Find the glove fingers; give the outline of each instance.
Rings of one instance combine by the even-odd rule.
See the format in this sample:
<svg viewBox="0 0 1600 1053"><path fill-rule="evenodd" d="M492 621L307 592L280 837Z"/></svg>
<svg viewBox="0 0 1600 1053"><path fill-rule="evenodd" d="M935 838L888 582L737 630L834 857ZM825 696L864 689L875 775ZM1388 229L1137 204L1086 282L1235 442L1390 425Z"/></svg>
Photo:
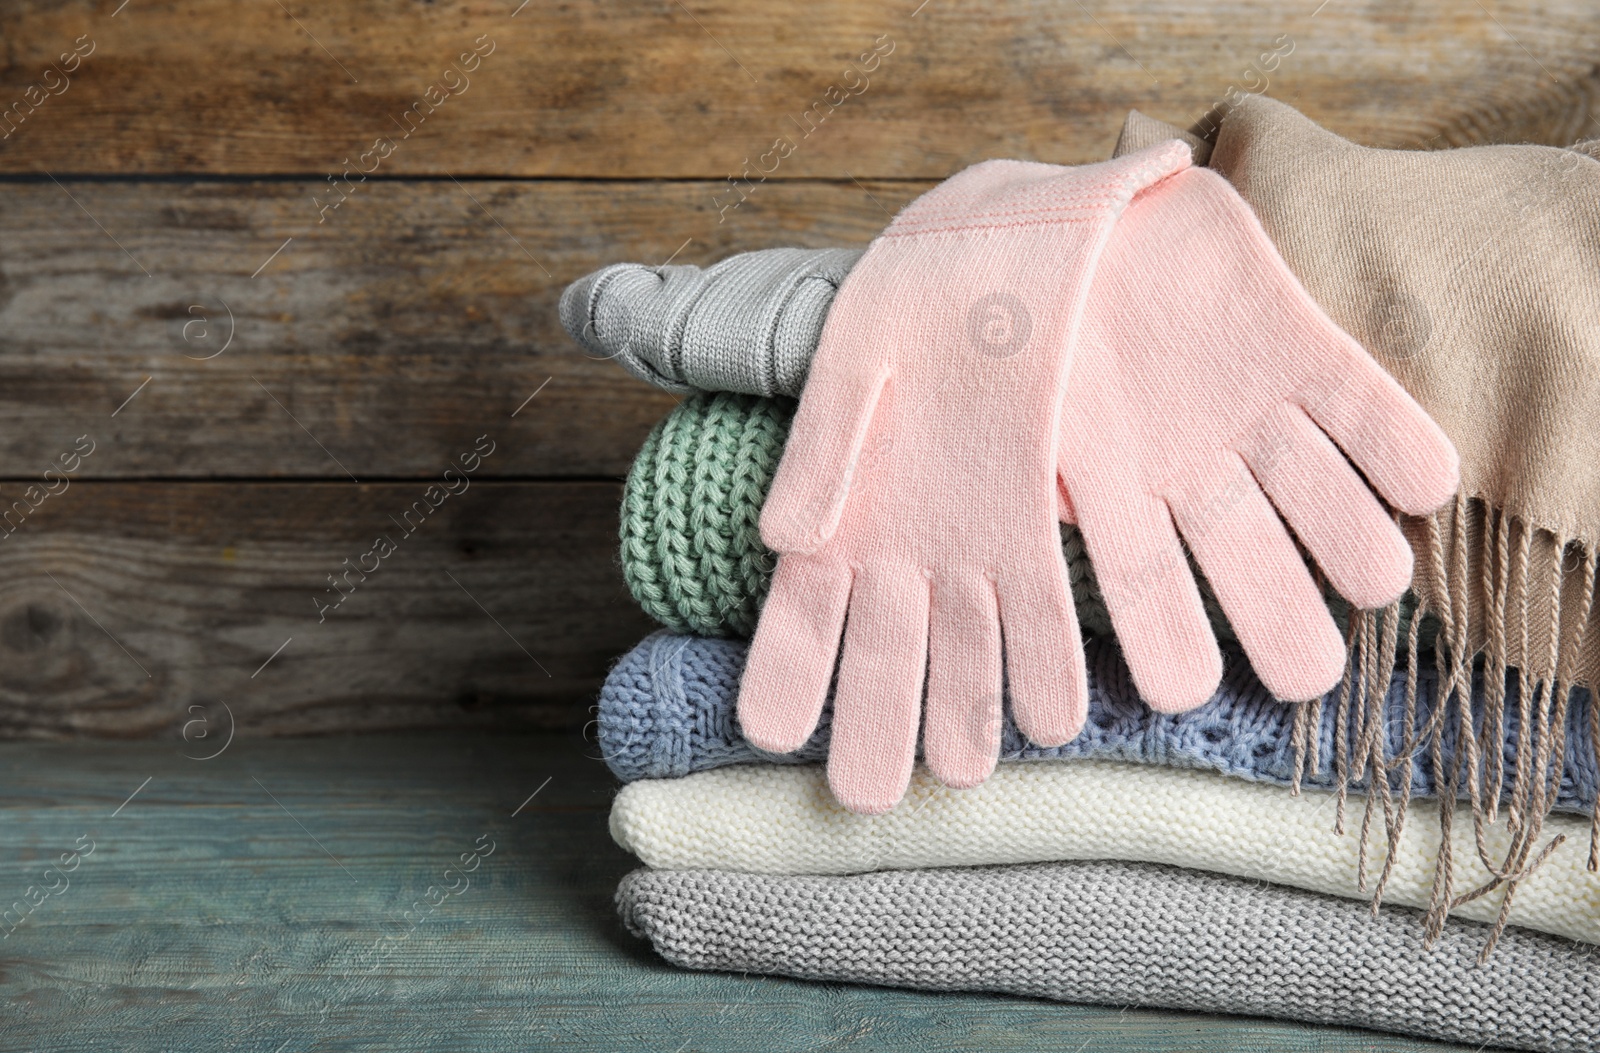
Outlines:
<svg viewBox="0 0 1600 1053"><path fill-rule="evenodd" d="M1037 561L1002 568L995 583L1003 632L1005 661L1015 719L1020 730L1035 744L1047 747L1060 746L1077 736L1087 716L1087 677L1082 641L1070 591L1065 563L1058 545L1051 544L1051 555L1040 552Z"/></svg>
<svg viewBox="0 0 1600 1053"><path fill-rule="evenodd" d="M929 582L916 568L879 566L861 569L854 580L836 691L827 772L833 794L849 811L875 815L890 810L902 798L908 785L914 761L927 657Z"/></svg>
<svg viewBox="0 0 1600 1053"><path fill-rule="evenodd" d="M1130 488L1111 486L1103 493L1077 496L1079 527L1134 684L1147 705L1162 713L1184 712L1204 704L1216 691L1222 672L1221 656L1185 553L1165 502Z"/></svg>
<svg viewBox="0 0 1600 1053"><path fill-rule="evenodd" d="M1360 608L1379 608L1397 599L1411 582L1412 551L1395 523L1334 445L1297 406L1286 404L1273 413L1241 451L1255 477L1339 593Z"/></svg>
<svg viewBox="0 0 1600 1053"><path fill-rule="evenodd" d="M849 568L841 564L794 555L780 557L741 680L736 712L745 738L760 749L778 753L792 752L806 742L815 729L830 686L851 585Z"/></svg>
<svg viewBox="0 0 1600 1053"><path fill-rule="evenodd" d="M1306 385L1297 393L1297 401L1365 475L1388 502L1409 515L1425 515L1444 505L1459 487L1459 460L1456 450L1442 430L1388 373L1350 338L1341 339L1337 363L1314 382Z"/></svg>
<svg viewBox="0 0 1600 1053"><path fill-rule="evenodd" d="M1312 699L1330 691L1342 674L1345 656L1342 640L1319 591L1285 528L1243 462L1229 452L1209 476L1210 483L1169 497L1177 525L1199 563L1262 683L1278 698L1294 702Z"/></svg>
<svg viewBox="0 0 1600 1053"><path fill-rule="evenodd" d="M760 517L761 536L768 547L779 552L813 552L836 531L850 490L860 478L883 467L876 462L888 454L887 446L866 444L873 416L889 376L887 370L864 370L835 356L825 362L819 351ZM881 431L878 443L888 443L888 429Z"/></svg>
<svg viewBox="0 0 1600 1053"><path fill-rule="evenodd" d="M924 737L924 758L932 774L946 785L964 789L982 783L993 771L999 751L1002 714L1002 654L998 608L993 584L982 576L938 578L933 585L930 613L928 680Z"/></svg>

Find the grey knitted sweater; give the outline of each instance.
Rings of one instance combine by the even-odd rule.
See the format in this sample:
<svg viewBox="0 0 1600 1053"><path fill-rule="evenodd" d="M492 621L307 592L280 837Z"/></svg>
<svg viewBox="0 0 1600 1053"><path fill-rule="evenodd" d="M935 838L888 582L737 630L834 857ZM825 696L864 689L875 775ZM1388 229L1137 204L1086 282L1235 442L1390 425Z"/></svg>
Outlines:
<svg viewBox="0 0 1600 1053"><path fill-rule="evenodd" d="M1422 926L1413 911L1390 907L1374 918L1365 903L1175 868L1112 861L1003 867L893 871L842 877L758 875L719 871L635 871L623 880L615 898L624 923L668 960L686 968L789 975L806 979L926 989L1000 992L1082 1003L1195 1010L1364 1027L1474 1045L1550 1051L1600 1050L1600 964L1582 944L1508 928L1487 964L1477 965L1486 927L1453 920L1431 951L1422 947Z"/></svg>

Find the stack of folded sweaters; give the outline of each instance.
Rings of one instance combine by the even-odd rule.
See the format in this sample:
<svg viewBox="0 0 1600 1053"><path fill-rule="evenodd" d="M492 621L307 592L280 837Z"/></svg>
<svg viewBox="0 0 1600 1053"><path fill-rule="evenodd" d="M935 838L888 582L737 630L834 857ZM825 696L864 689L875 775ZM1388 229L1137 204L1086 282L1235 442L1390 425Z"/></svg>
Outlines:
<svg viewBox="0 0 1600 1053"><path fill-rule="evenodd" d="M1210 142L1133 113L1112 163L1141 163L1076 320L1060 326L1015 280L981 302L1005 324L997 337L980 315L971 336L982 355L1005 362L1042 332L1077 333L1063 380L1051 529L1082 645L1051 666L1065 690L1042 689L1023 652L1052 646L1008 605L1006 571L994 576L1005 643L974 616L940 637L941 563L912 618L932 623L925 636L905 636L859 597L876 589L871 553L854 552L836 604L818 558L888 473L904 434L875 441L862 423L844 456L814 455L851 429L826 413L858 377L836 346L863 309L851 290L875 290L869 316L924 258L874 265L870 250L765 250L700 268L614 265L574 284L562 300L563 323L585 348L685 397L650 435L625 484L621 562L632 595L663 625L615 666L599 698L598 744L623 788L610 815L613 838L645 863L616 892L624 923L670 961L689 968L1266 1016L1375 1028L1465 1043L1545 1050L1600 1050L1600 878L1593 872L1600 716L1590 692L1600 665L1592 605L1600 524L1600 150L1505 146L1405 155L1346 144L1283 105L1252 96L1233 107ZM1081 364L1118 333L1094 318L1140 225L1197 253L1170 215L1136 218L1191 162L1218 172L1249 207L1321 321L1350 333L1460 452L1460 492L1438 509L1385 482L1426 473L1428 430L1359 401L1344 432L1318 415L1360 382L1302 403L1389 502L1413 557L1403 595L1359 588L1338 568L1340 543L1359 567L1385 536L1347 529L1329 544L1273 474L1302 451L1292 442L1246 461L1320 569L1309 612L1298 579L1246 574L1258 552L1230 563L1213 551L1234 492L1197 520L1171 498L1192 605L1150 601L1168 567L1119 565L1117 547L1140 523L1097 511L1093 469L1065 469L1072 456L1099 457L1123 403L1072 453L1067 418L1093 398ZM1112 176L1040 190L1030 165L1021 197L931 193L891 226L911 242L933 222L937 265L971 269L940 222L986 208L982 237L1009 236L1017 216L1077 206ZM831 520L810 542L762 508L798 477L788 458L844 468ZM1184 285L1183 307L1148 324L1192 339L1208 324L1250 330L1236 301ZM1295 296L1235 260L1222 280L1255 296ZM910 744L894 710L905 654L916 670ZM1159 401L1155 384L1124 360L1122 395ZM1329 683L1318 618L1333 626L1340 664ZM971 690L953 710L939 696L951 674ZM1130 268L1145 283L1161 268L1143 249ZM934 390L913 415L952 413ZM967 401L1006 398L1001 381ZM1163 650L1189 636L1214 648ZM1292 345L1310 322L1264 346ZM1134 310L1160 312L1155 292Z"/></svg>

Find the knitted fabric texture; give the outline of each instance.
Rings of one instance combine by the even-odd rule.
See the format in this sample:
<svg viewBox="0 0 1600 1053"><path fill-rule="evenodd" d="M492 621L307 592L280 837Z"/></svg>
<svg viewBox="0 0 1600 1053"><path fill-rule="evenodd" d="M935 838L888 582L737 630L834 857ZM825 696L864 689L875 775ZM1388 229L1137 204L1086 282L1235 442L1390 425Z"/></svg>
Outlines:
<svg viewBox="0 0 1600 1053"><path fill-rule="evenodd" d="M610 266L574 282L561 296L559 314L566 330L591 356L613 359L636 377L679 394L698 389L799 397L829 308L843 278L862 255L860 250L839 249L815 251L782 248L744 254L705 269L685 265L658 267L627 263Z"/></svg>
<svg viewBox="0 0 1600 1053"><path fill-rule="evenodd" d="M1470 568L1472 580L1505 580L1504 613L1486 611L1479 593L1469 641L1492 652L1489 621L1506 634L1502 659L1539 677L1555 677L1565 643L1573 677L1600 674L1600 632L1583 648L1577 614L1593 593L1583 569L1600 533L1600 330L1600 165L1584 152L1537 146L1501 146L1418 152L1370 149L1342 140L1281 103L1250 96L1227 115L1209 160L1254 206L1290 264L1332 316L1363 334L1376 355L1433 413L1462 449L1462 494L1493 510L1490 524L1511 537L1481 539L1476 554L1494 561L1495 547L1509 544L1511 564ZM1567 625L1551 624L1552 585L1559 587ZM1435 607L1446 607L1449 583L1428 578ZM1581 550L1562 565L1568 541Z"/></svg>
<svg viewBox="0 0 1600 1053"><path fill-rule="evenodd" d="M1472 644L1526 663L1537 677L1556 671L1547 649L1552 574L1560 584L1561 635L1569 638L1596 616L1580 619L1585 564L1600 529L1600 436L1586 423L1600 418L1600 353L1588 322L1600 307L1600 287L1590 278L1600 267L1600 168L1594 141L1566 150L1535 146L1497 146L1426 152L1369 149L1344 141L1271 99L1247 95L1225 118L1213 146L1173 126L1131 113L1117 150L1119 155L1174 137L1191 143L1197 163L1212 163L1250 202L1292 269L1335 320L1358 337L1439 420L1465 454L1463 491L1475 499L1463 554L1472 581L1486 580L1499 568L1517 577L1500 589L1463 588ZM631 263L594 273L575 283L563 299L635 322L599 333L581 312L562 311L576 337L596 354L622 359L631 352L663 365L650 377L673 390L724 389L727 374L786 375L790 383L725 389L799 395L804 365L777 366L769 339L743 339L747 329L678 325L671 298L652 289L670 281L648 268ZM840 250L780 250L770 259L747 253L708 269L664 268L720 305L709 316L782 318L784 331L820 333L833 293L860 252ZM1485 411L1480 377L1540 376L1528 389L1562 394ZM1520 625L1505 626L1495 639L1485 605L1525 612L1530 650L1524 655ZM1590 633L1572 672L1587 684L1600 666L1600 634ZM1418 569L1446 609L1447 577L1419 558ZM791 295L774 274L798 273L807 295ZM604 279L622 271L649 277L649 283ZM786 362L812 354L813 345L786 349ZM1556 538L1580 544L1564 563ZM1532 572L1518 569L1525 544ZM1453 548L1455 530L1445 529L1442 540Z"/></svg>
<svg viewBox="0 0 1600 1053"><path fill-rule="evenodd" d="M1477 826L1494 818L1506 781L1515 787L1507 810L1515 836L1492 884L1515 884L1541 860L1540 821L1549 806L1547 761L1560 757L1572 682L1592 686L1600 675L1600 634L1593 625L1600 496L1600 331L1592 324L1600 309L1600 166L1587 149L1499 146L1424 152L1368 149L1341 139L1281 103L1250 95L1227 112L1208 159L1251 203L1288 263L1333 318L1355 333L1438 420L1462 452L1462 493L1454 509L1406 524L1417 556L1417 592L1443 623L1448 680L1460 705L1437 726L1479 727L1484 742L1496 742L1510 719L1506 697L1492 690L1477 714L1466 704L1473 665L1481 655L1497 685L1508 666L1520 673L1518 768L1506 771L1496 750L1464 750L1456 779L1466 790ZM1382 662L1398 639L1393 617L1362 627L1354 663ZM1370 734L1351 743L1354 770L1376 770L1407 749ZM1116 150L1127 153L1170 126L1131 114ZM1432 915L1436 924L1455 894L1450 856L1443 856ZM1351 703L1376 715L1383 701L1364 692ZM1600 865L1600 826L1590 835L1590 867ZM1600 708L1590 703L1587 718L1600 727Z"/></svg>
<svg viewBox="0 0 1600 1053"><path fill-rule="evenodd" d="M1170 711L1197 705L1215 688L1220 659L1173 520L1245 625L1257 670L1281 698L1309 698L1336 682L1345 654L1337 628L1318 601L1315 586L1272 508L1284 513L1342 591L1368 606L1382 605L1409 580L1410 553L1395 527L1320 428L1327 428L1389 496L1411 511L1430 511L1454 488L1453 452L1412 401L1305 296L1236 192L1210 173L1187 172L1145 192L1125 217L1106 254L1112 269L1098 279L1086 323L1099 335L1072 371L1070 408L1062 417L1061 472L1121 609L1123 646L1151 704ZM1030 328L1033 318L1014 290L976 303L966 321L984 340L989 313ZM997 697L986 671L971 664L956 693L978 699ZM885 455L845 459L855 489L871 468ZM935 693L941 680L939 647L929 667ZM1138 464L1111 464L1114 450L1136 458ZM809 640L817 611L807 611L803 638ZM752 255L748 269L760 274L764 260ZM992 449L993 464L1015 460ZM824 392L806 397L832 404Z"/></svg>
<svg viewBox="0 0 1600 1053"><path fill-rule="evenodd" d="M1107 247L1086 312L1062 417L1057 459L1060 480L1087 547L1133 678L1149 705L1171 713L1200 705L1215 692L1222 668L1216 640L1209 628L1186 554L1191 552L1213 588L1258 676L1277 697L1298 702L1321 696L1340 682L1346 650L1295 539L1337 591L1362 609L1396 603L1411 580L1412 552L1383 501L1404 512L1425 516L1447 503L1458 488L1457 456L1448 438L1396 381L1315 303L1278 254L1249 205L1218 174L1196 167L1172 177L1132 203Z"/></svg>
<svg viewBox="0 0 1600 1053"><path fill-rule="evenodd" d="M855 811L884 812L900 799L910 775L920 728L928 764L946 779L972 785L984 779L997 757L1002 666L1009 676L1016 720L1034 740L1056 745L1077 735L1087 712L1082 650L1059 540L1054 442L1077 332L1096 267L1121 213L1141 190L1152 207L1185 177L1190 150L1176 141L1100 164L1073 168L1014 161L985 161L950 178L903 209L850 272L830 310L780 464L761 514L761 535L780 557L750 651L738 705L744 732L758 745L781 753L802 746L816 726L837 662L838 682L827 770L834 793ZM1031 321L996 347L971 334L973 311L996 295L1024 304Z"/></svg>
<svg viewBox="0 0 1600 1053"><path fill-rule="evenodd" d="M751 762L816 762L826 757L832 709L825 709L820 728L797 753L783 755L765 753L748 744L737 725L734 706L746 649L741 642L680 636L662 632L646 638L612 669L599 696L596 725L598 749L614 774L624 782L680 777L698 771ZM1154 713L1140 699L1112 640L1091 638L1085 645L1090 694L1089 716L1082 734L1062 747L1045 748L1029 743L1008 717L1001 736L1001 761L1102 759L1210 770L1234 777L1288 786L1293 783L1298 767L1291 734L1295 711L1271 697L1235 648L1226 650L1225 674L1218 692L1206 705L1182 715ZM1557 807L1587 813L1593 806L1600 775L1595 768L1586 724L1571 713L1566 762ZM1326 706L1318 733L1318 767L1304 775L1308 785L1332 789L1338 783L1334 751L1336 706ZM1411 770L1411 793L1419 798L1435 795L1431 757L1417 756ZM1424 672L1420 685L1420 704L1412 718L1414 731L1427 723L1436 700L1436 677ZM1403 728L1405 679L1394 675L1385 720ZM1454 761L1455 743L1450 740L1444 757L1447 768ZM1503 740L1507 752L1515 749L1514 733Z"/></svg>
<svg viewBox="0 0 1600 1053"><path fill-rule="evenodd" d="M776 557L761 541L756 523L789 431L794 405L789 399L697 391L684 399L653 429L631 467L623 490L620 564L631 593L648 615L677 632L708 636L750 637L769 586ZM1078 527L1061 524L1062 545L1080 627L1089 636L1112 636L1113 628ZM1222 642L1237 640L1203 576L1198 582L1210 626ZM1323 594L1341 631L1346 627L1349 605L1329 588ZM1429 617L1421 626L1420 649L1431 651L1437 622ZM1405 636L1414 602L1409 594L1402 603L1400 632ZM737 274L735 263L758 254L731 257L722 274Z"/></svg>
<svg viewBox="0 0 1600 1053"><path fill-rule="evenodd" d="M1526 767L1508 771L1493 748L1463 758L1458 777L1474 804L1474 823L1493 817L1505 784L1514 787L1511 822L1528 833L1495 869L1514 877L1539 859L1538 821L1551 797L1539 791L1539 758L1565 754L1554 734L1568 726L1566 682L1592 683L1600 660L1600 633L1593 632L1596 434L1595 327L1597 232L1595 143L1568 150L1503 146L1422 153L1367 149L1339 140L1281 104L1249 96L1224 119L1214 159L1209 144L1137 114L1129 116L1119 153L1179 134L1229 178L1253 207L1291 267L1333 319L1357 335L1443 425L1463 452L1466 501L1454 513L1406 524L1417 554L1418 584L1451 626L1446 654L1455 697L1464 703L1474 657L1525 673L1515 718L1502 697L1489 698L1480 719L1461 711L1434 727L1475 723L1491 743L1513 724L1531 741L1517 752ZM1373 733L1342 744L1350 774L1377 771L1415 747ZM1402 632L1394 618L1353 628L1352 668L1381 664ZM1435 914L1454 897L1448 856L1443 856ZM1369 691L1347 703L1375 715L1384 698ZM1600 843L1591 836L1591 862L1600 862ZM1319 724L1313 704L1300 728ZM1588 719L1600 723L1600 708L1589 702ZM1385 814L1404 817L1404 801ZM806 303L825 310L821 296Z"/></svg>
<svg viewBox="0 0 1600 1053"><path fill-rule="evenodd" d="M1600 633L1592 632L1595 561L1596 432L1599 354L1593 346L1600 241L1594 141L1566 149L1502 146L1421 153L1361 148L1331 135L1283 105L1252 95L1232 109L1217 135L1217 147L1135 112L1124 129L1118 153L1179 135L1193 146L1196 162L1212 162L1250 202L1290 266L1333 318L1356 335L1438 419L1463 452L1464 503L1454 512L1406 524L1417 557L1417 581L1435 612L1450 622L1449 673L1460 701L1475 657L1525 673L1517 726L1531 741L1519 754L1530 763L1565 752L1552 733L1566 726L1567 682L1591 684L1600 665ZM1458 776L1474 802L1474 822L1492 814L1506 784L1514 786L1513 824L1527 827L1518 856L1496 868L1513 875L1538 858L1538 818L1545 806L1534 766L1508 772L1491 749L1480 760L1467 753ZM1382 660L1406 629L1388 617L1352 631L1352 669ZM1351 772L1377 770L1413 748L1374 734L1345 744ZM1477 724L1495 741L1513 720L1503 698L1492 696ZM1370 692L1349 703L1375 713L1383 698ZM694 354L686 354L684 376L709 382L711 372L693 373ZM1439 907L1451 897L1449 874L1441 874ZM1589 704L1588 720L1600 724L1600 707ZM1466 723L1462 713L1435 724Z"/></svg>
<svg viewBox="0 0 1600 1053"><path fill-rule="evenodd" d="M760 540L758 518L788 434L794 404L788 400L717 393L689 395L652 430L630 470L623 491L621 522L621 567L630 592L649 616L675 630L709 636L751 636L770 585L776 557Z"/></svg>
<svg viewBox="0 0 1600 1053"><path fill-rule="evenodd" d="M679 967L944 991L996 992L1073 1002L1272 1017L1309 1023L1356 1026L1466 1044L1546 1051L1600 1050L1600 985L1591 948L1533 932L1509 932L1486 965L1473 962L1486 932L1470 922L1451 926L1430 950L1409 911L1389 909L1374 917L1364 904L1182 869L1112 861L1011 867L924 870L837 877L751 875L721 871L636 871L622 879L615 898L625 925Z"/></svg>
<svg viewBox="0 0 1600 1053"><path fill-rule="evenodd" d="M814 766L744 765L701 772L678 779L639 781L624 786L613 803L609 827L616 842L654 868L721 869L758 873L844 874L883 870L1103 859L1168 864L1281 884L1348 898L1371 899L1362 886L1366 864L1389 867L1386 897L1391 903L1424 908L1430 903L1438 835L1424 816L1436 807L1416 804L1390 855L1383 841L1371 845L1355 832L1336 833L1339 797L1314 790L1295 796L1280 788L1198 771L1087 760L1070 763L1024 761L1003 765L981 786L966 790L945 788L919 767L904 801L887 813L869 816L849 812L831 796L823 770ZM1600 940L1600 878L1585 871L1579 847L1567 844L1525 880L1510 906L1508 923L1592 943ZM1474 847L1472 828L1456 825L1450 842L1459 868L1475 881L1487 877ZM1491 893L1458 905L1455 912L1472 920L1496 921L1502 896ZM1508 841L1503 820L1484 829L1488 852L1503 851ZM1547 826L1575 841L1587 824L1555 815Z"/></svg>

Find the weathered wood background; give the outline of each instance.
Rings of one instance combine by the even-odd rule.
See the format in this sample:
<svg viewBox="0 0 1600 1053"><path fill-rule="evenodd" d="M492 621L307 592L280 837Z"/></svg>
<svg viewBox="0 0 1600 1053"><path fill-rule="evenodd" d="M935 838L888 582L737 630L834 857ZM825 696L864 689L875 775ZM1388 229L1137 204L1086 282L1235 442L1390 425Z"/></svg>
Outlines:
<svg viewBox="0 0 1600 1053"><path fill-rule="evenodd" d="M1128 107L1188 123L1234 90L1268 90L1349 138L1397 148L1518 140L1560 143L1599 134L1600 29L1588 0L1410 0L961 2L494 2L10 0L0 11L0 507L8 507L84 434L95 443L67 490L47 499L0 542L0 733L12 736L176 736L202 714L256 734L449 725L579 725L608 662L649 629L623 589L612 544L619 475L671 399L578 352L560 330L553 307L563 285L615 260L709 262L731 252L782 244L862 244L919 189L976 159L1004 155L1070 163L1104 158ZM327 576L355 557L481 434L497 444L466 493L454 497L335 612L318 622ZM782 135L797 145L781 160L769 152ZM750 164L743 199L728 188Z"/></svg>

